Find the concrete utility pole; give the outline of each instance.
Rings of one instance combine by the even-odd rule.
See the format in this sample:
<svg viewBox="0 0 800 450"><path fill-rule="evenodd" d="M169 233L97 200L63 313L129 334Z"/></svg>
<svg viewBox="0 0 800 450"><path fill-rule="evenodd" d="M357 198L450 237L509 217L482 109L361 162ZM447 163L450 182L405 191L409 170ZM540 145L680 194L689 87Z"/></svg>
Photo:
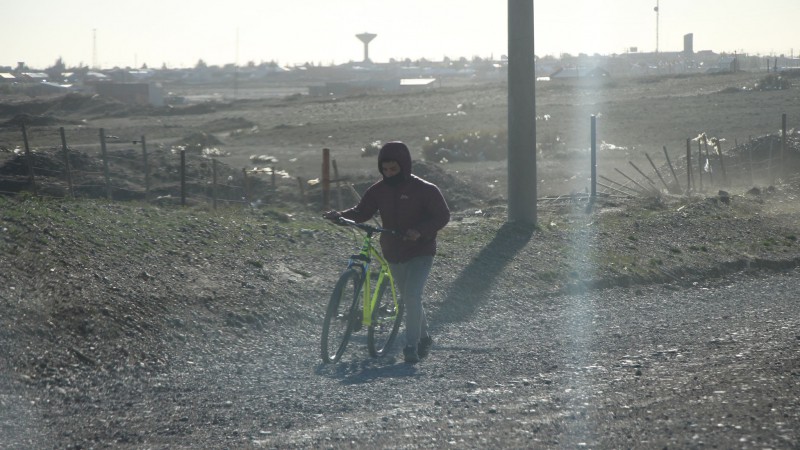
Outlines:
<svg viewBox="0 0 800 450"><path fill-rule="evenodd" d="M537 220L536 134L535 123L535 86L533 0L508 0L508 221L535 225Z"/></svg>

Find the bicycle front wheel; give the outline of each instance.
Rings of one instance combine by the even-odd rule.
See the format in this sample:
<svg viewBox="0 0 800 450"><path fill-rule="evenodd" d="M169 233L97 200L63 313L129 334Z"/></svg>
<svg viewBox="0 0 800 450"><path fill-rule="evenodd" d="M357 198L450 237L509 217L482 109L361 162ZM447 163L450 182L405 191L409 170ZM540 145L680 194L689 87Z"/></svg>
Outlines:
<svg viewBox="0 0 800 450"><path fill-rule="evenodd" d="M402 319L404 308L403 302L395 303L391 290L390 281L387 276L377 288L378 296L372 311L371 323L368 329L368 349L371 356L376 357L384 356L391 347L397 335Z"/></svg>
<svg viewBox="0 0 800 450"><path fill-rule="evenodd" d="M360 272L352 268L345 271L340 277L334 289L329 302L324 321L321 342L321 355L324 363L335 363L342 357L353 329L353 321L362 319L356 316L356 307L363 281Z"/></svg>

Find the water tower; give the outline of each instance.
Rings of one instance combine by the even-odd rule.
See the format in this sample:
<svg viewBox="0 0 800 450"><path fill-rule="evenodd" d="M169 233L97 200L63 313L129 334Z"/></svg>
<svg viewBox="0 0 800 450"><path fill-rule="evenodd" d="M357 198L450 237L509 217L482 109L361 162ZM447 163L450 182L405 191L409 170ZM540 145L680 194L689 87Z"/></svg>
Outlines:
<svg viewBox="0 0 800 450"><path fill-rule="evenodd" d="M370 62L369 57L368 46L371 41L378 35L364 32L355 36L364 44L364 62Z"/></svg>

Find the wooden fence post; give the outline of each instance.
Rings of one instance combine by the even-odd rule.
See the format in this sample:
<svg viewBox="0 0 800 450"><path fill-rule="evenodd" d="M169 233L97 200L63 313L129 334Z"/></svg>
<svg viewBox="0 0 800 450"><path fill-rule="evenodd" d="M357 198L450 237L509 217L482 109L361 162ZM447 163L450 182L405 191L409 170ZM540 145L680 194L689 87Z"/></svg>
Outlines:
<svg viewBox="0 0 800 450"><path fill-rule="evenodd" d="M330 149L326 148L323 148L322 177L322 204L323 210L328 210L330 207Z"/></svg>
<svg viewBox="0 0 800 450"><path fill-rule="evenodd" d="M186 206L186 166L185 149L180 150L180 178L181 200L181 206Z"/></svg>
<svg viewBox="0 0 800 450"><path fill-rule="evenodd" d="M647 194L647 192L652 192L652 190L644 186L633 179L617 168L615 168L616 171L631 182L642 189L642 194Z"/></svg>
<svg viewBox="0 0 800 450"><path fill-rule="evenodd" d="M629 161L629 164L643 177L650 183L651 187L655 189L657 193L659 191L655 183L641 170L631 161Z"/></svg>
<svg viewBox="0 0 800 450"><path fill-rule="evenodd" d="M665 181L660 172L650 157L649 154L645 153L646 158L647 158L657 175L667 191L668 193L670 190L668 185Z"/></svg>
<svg viewBox="0 0 800 450"><path fill-rule="evenodd" d="M704 191L703 182L703 173L704 167L702 153L702 145L698 139L698 171L699 187L699 191L702 192Z"/></svg>
<svg viewBox="0 0 800 450"><path fill-rule="evenodd" d="M596 116L591 114L591 130L590 134L591 144L590 168L591 178L591 202L594 202L597 194L597 143Z"/></svg>
<svg viewBox="0 0 800 450"><path fill-rule="evenodd" d="M598 185L602 187L611 191L613 191L621 195L623 195L630 198L630 194L614 187L598 182Z"/></svg>
<svg viewBox="0 0 800 450"><path fill-rule="evenodd" d="M217 162L216 158L212 158L212 195L213 209L216 210L217 208Z"/></svg>
<svg viewBox="0 0 800 450"><path fill-rule="evenodd" d="M713 185L713 166L711 162L710 155L708 148L708 139L706 139L704 143L705 152L706 156L706 160L709 166L709 186Z"/></svg>
<svg viewBox="0 0 800 450"><path fill-rule="evenodd" d="M773 168L773 152L774 142L771 135L769 137L770 140L770 144L768 160L768 177L770 181L770 183L774 183Z"/></svg>
<svg viewBox="0 0 800 450"><path fill-rule="evenodd" d="M63 156L64 156L65 172L68 188L68 195L70 198L74 198L73 184L72 180L70 163L69 158L69 152L66 140L64 127L60 127L59 130L62 144Z"/></svg>
<svg viewBox="0 0 800 450"><path fill-rule="evenodd" d="M148 202L150 195L150 173L149 168L147 148L146 143L146 139L143 134L141 137L141 143L143 163L144 170L145 184L145 201Z"/></svg>
<svg viewBox="0 0 800 450"><path fill-rule="evenodd" d="M337 164L335 159L332 159L332 165L334 172L334 176L336 188L337 198L337 210L341 210L343 206L342 195L341 191L340 176L338 170Z"/></svg>
<svg viewBox="0 0 800 450"><path fill-rule="evenodd" d="M301 196L302 202L306 204L306 200L304 184L302 178L298 176L297 179Z"/></svg>
<svg viewBox="0 0 800 450"><path fill-rule="evenodd" d="M754 184L753 167L752 155L753 151L752 139L751 139L748 144L748 152L747 150L748 156L748 168L750 183L751 187Z"/></svg>
<svg viewBox="0 0 800 450"><path fill-rule="evenodd" d="M683 192L682 188L679 181L674 168L671 162L666 146L663 146L663 150L665 155L666 160L673 176L673 178L676 184L677 189L679 192ZM688 189L687 187L687 191L688 193Z"/></svg>
<svg viewBox="0 0 800 450"><path fill-rule="evenodd" d="M622 184L603 176L604 175L599 175L600 178L610 183L619 187L619 188L626 189L633 193L633 195L639 195L640 192L626 185ZM628 196L632 195L628 192L625 192L618 188L610 187L614 190Z"/></svg>
<svg viewBox="0 0 800 450"><path fill-rule="evenodd" d="M245 198L246 203L250 204L250 197L249 182L246 168L242 168L243 178L243 186Z"/></svg>
<svg viewBox="0 0 800 450"><path fill-rule="evenodd" d="M110 179L109 166L105 134L103 128L99 129L99 134L101 146L101 151L103 162L104 175L106 187L106 191L107 199L112 200L112 194L111 183Z"/></svg>
<svg viewBox="0 0 800 450"><path fill-rule="evenodd" d="M692 191L693 184L692 183L692 170L691 147L691 139L687 138L686 142L687 178L687 194Z"/></svg>
<svg viewBox="0 0 800 450"><path fill-rule="evenodd" d="M714 141L715 151L717 153L720 164L720 168L722 173L723 181L722 180L723 186L726 186L728 182L727 177L722 151L722 145L721 140L717 139Z"/></svg>
<svg viewBox="0 0 800 450"><path fill-rule="evenodd" d="M783 112L782 117L782 127L781 156L781 177L785 177L787 173L786 166L786 157L785 157L787 146L787 114Z"/></svg>
<svg viewBox="0 0 800 450"><path fill-rule="evenodd" d="M25 150L25 158L28 171L29 182L34 192L38 191L37 190L34 173L33 160L32 154L30 150L26 127L24 123L22 123L21 126Z"/></svg>

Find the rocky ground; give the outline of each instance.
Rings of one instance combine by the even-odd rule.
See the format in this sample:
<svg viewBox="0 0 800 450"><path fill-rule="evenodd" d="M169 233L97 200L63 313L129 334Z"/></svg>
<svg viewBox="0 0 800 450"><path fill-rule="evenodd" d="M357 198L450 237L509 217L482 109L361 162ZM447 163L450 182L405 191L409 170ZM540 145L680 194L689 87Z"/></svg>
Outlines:
<svg viewBox="0 0 800 450"><path fill-rule="evenodd" d="M319 219L320 205L291 193L272 203L226 205L215 210L200 201L187 207L138 201L109 201L88 196L74 200L19 194L0 197L0 444L2 448L665 448L795 448L800 440L800 341L798 317L800 182L792 175L706 188L690 194L601 195L591 207L564 175L558 185L564 194L541 199L537 227L509 224L503 200L487 184L501 163L443 165L419 161L418 169L441 186L453 209L453 221L442 231L439 254L427 290L427 305L436 343L430 357L415 366L402 363L398 348L385 359L369 358L363 335L355 336L341 363L326 366L319 358L319 335L327 296L359 237ZM321 137L339 126L352 130L383 126L379 107L367 119L332 123L329 117L361 110L349 100L284 106L284 118L315 114L316 122L303 129L276 127L266 134L285 138L283 159L294 152L305 158L298 134ZM144 116L100 115L90 123L139 125ZM425 120L411 112L399 128L410 135ZM571 162L559 156L545 163L569 173ZM378 96L359 99L361 107L393 102ZM160 131L187 134L176 122L189 122L186 115ZM17 130L0 132L3 142L13 142ZM467 91L443 92L448 99L462 98ZM43 128L31 134L39 141L50 132ZM78 125L72 132L97 136ZM497 100L489 90L474 95ZM412 96L404 99L410 106L423 99ZM349 142L366 141L366 131Z"/></svg>
<svg viewBox="0 0 800 450"><path fill-rule="evenodd" d="M89 201L2 200L2 314L0 340L3 350L0 394L4 448L172 448L489 447L544 448L695 447L792 448L798 440L798 299L797 187L785 186L759 194L735 195L726 204L715 197L664 198L660 204L603 204L587 215L584 205L567 205L556 211L542 210L539 230L505 224L504 208L458 212L443 233L440 253L428 290L428 307L437 343L430 358L414 366L401 362L398 349L383 360L368 357L363 336L356 336L342 361L334 366L320 362L319 336L325 301L345 257L357 243L354 236L307 213L290 216L276 211L230 211L180 210Z"/></svg>

